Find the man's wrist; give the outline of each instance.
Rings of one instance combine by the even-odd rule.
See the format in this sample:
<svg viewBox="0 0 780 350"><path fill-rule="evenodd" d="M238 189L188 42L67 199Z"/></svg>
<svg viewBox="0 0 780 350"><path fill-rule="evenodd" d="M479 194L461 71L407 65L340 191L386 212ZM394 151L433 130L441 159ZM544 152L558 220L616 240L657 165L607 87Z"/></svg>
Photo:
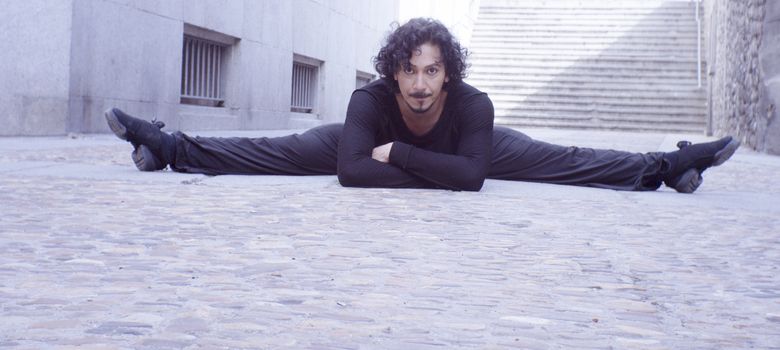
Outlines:
<svg viewBox="0 0 780 350"><path fill-rule="evenodd" d="M410 156L413 146L405 143L395 141L397 142L393 142L393 146L389 153L389 163L404 169L407 167Z"/></svg>

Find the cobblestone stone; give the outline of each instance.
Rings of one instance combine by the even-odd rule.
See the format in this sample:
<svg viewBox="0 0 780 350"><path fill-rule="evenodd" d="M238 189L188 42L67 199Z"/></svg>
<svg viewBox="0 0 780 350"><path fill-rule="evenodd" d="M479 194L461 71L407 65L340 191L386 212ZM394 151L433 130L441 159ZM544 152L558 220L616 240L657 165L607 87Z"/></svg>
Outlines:
<svg viewBox="0 0 780 350"><path fill-rule="evenodd" d="M707 171L702 188L691 196L664 189L648 194L540 184L489 181L480 193L421 190L360 189L340 188L335 177L209 177L166 172L140 173L133 169L127 145L103 135L72 139L40 138L0 139L0 344L5 348L169 349L256 348L307 349L440 349L445 348L600 349L777 348L780 343L780 211L779 158L741 150L725 165ZM645 135L536 131L545 140L604 146L605 135L612 135L611 147L667 147L678 135Z"/></svg>

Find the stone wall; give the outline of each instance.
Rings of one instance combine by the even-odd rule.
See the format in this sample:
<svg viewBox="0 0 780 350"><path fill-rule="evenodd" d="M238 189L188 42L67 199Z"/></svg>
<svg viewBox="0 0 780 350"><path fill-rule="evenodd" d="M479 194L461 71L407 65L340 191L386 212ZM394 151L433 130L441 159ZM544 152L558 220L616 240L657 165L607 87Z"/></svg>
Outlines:
<svg viewBox="0 0 780 350"><path fill-rule="evenodd" d="M780 124L777 120L776 106L780 99L780 60L780 43L777 35L780 30L780 6L777 1L755 0L734 1L728 0L705 0L703 5L706 25L704 37L707 41L708 83L710 105L708 131L716 135L735 135L748 146L760 151L776 154L780 154Z"/></svg>

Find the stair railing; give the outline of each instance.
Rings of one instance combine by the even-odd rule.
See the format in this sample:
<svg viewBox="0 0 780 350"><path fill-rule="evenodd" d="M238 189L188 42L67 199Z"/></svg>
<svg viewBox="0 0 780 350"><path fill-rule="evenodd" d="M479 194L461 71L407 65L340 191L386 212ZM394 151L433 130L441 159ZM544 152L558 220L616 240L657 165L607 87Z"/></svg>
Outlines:
<svg viewBox="0 0 780 350"><path fill-rule="evenodd" d="M701 4L701 0L690 0L694 3L695 9L695 18L697 26L697 83L698 88L702 88L702 45L701 41L702 41L701 35L702 29L702 22L700 10Z"/></svg>

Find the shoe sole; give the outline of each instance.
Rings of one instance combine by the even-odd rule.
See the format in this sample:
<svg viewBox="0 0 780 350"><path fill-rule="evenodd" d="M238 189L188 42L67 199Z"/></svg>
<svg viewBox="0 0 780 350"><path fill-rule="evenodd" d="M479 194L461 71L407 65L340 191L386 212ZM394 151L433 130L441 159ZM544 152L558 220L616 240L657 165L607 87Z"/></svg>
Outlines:
<svg viewBox="0 0 780 350"><path fill-rule="evenodd" d="M104 114L109 127L114 134L119 138L123 140L127 140L127 130L125 126L120 122L113 109L107 109Z"/></svg>
<svg viewBox="0 0 780 350"><path fill-rule="evenodd" d="M143 171L153 171L162 170L164 167L159 160L148 147L144 145L141 145L133 151L131 156L138 170Z"/></svg>
<svg viewBox="0 0 780 350"><path fill-rule="evenodd" d="M703 179L698 170L696 169L688 169L685 173L681 175L674 188L677 192L684 193L693 193L702 183Z"/></svg>
<svg viewBox="0 0 780 350"><path fill-rule="evenodd" d="M728 160L735 152L740 146L740 142L732 138L727 145L723 147L720 151L716 152L712 166L718 166L722 164Z"/></svg>

